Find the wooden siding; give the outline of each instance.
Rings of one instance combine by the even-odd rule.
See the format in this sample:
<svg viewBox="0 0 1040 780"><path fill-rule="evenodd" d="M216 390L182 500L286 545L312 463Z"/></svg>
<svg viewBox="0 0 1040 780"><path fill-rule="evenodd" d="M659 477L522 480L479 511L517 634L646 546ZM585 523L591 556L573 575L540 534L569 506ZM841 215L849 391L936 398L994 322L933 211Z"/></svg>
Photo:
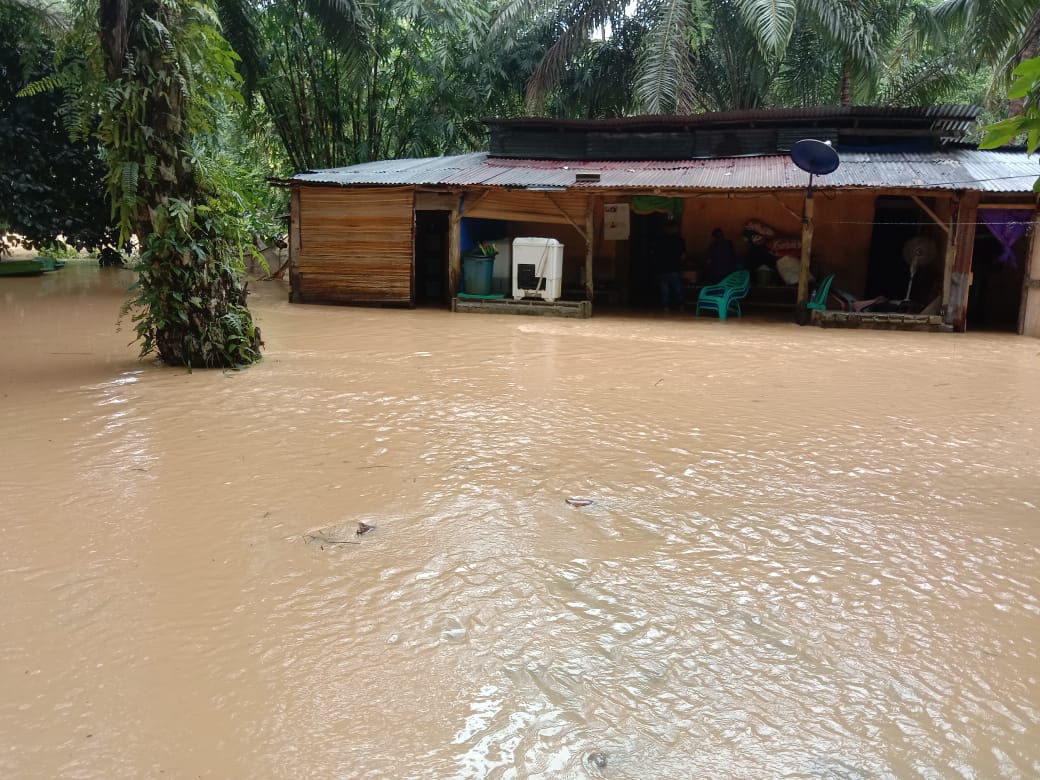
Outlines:
<svg viewBox="0 0 1040 780"><path fill-rule="evenodd" d="M749 247L742 237L743 227L751 220L760 221L774 228L778 234L801 239L805 191L755 195L740 194L690 197L684 201L683 230L690 264L703 267L712 229L718 226L733 243L738 255L745 257ZM837 286L856 295L863 293L866 280L876 195L873 191L848 191L836 196L830 191L818 190L814 193L813 273L835 273ZM797 257L801 253L796 250L792 254Z"/></svg>
<svg viewBox="0 0 1040 780"><path fill-rule="evenodd" d="M294 299L303 302L411 304L412 286L414 259L413 188L371 189L346 189L330 187L300 187L299 192L299 251L295 264L297 285L294 289Z"/></svg>
<svg viewBox="0 0 1040 780"><path fill-rule="evenodd" d="M497 219L513 221L540 222L584 226L586 218L586 204L590 196L587 192L553 191L523 191L499 189L467 194L462 206L462 217Z"/></svg>

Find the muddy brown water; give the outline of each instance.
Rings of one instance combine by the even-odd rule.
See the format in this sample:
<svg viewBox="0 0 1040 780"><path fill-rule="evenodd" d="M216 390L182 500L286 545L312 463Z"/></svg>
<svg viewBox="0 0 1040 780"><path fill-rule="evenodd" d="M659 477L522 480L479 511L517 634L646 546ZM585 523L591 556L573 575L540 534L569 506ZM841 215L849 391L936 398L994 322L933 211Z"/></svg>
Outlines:
<svg viewBox="0 0 1040 780"><path fill-rule="evenodd" d="M281 283L259 283L251 302L267 342L266 360L245 372L193 372L137 361L129 332L114 327L132 272L77 263L44 277L0 280L0 618L0 776L16 778L586 778L1024 778L1040 776L1040 342L1017 337L819 330L780 323L603 316L588 321L289 305ZM359 521L377 528L355 537Z"/></svg>

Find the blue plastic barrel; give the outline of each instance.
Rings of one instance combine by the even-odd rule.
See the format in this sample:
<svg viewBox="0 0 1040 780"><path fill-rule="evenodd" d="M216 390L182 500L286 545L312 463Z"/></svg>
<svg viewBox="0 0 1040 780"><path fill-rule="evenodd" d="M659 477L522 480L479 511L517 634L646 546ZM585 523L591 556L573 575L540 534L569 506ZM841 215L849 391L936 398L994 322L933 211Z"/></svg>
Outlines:
<svg viewBox="0 0 1040 780"><path fill-rule="evenodd" d="M492 282L495 256L463 256L463 292L469 295L488 295L492 293Z"/></svg>

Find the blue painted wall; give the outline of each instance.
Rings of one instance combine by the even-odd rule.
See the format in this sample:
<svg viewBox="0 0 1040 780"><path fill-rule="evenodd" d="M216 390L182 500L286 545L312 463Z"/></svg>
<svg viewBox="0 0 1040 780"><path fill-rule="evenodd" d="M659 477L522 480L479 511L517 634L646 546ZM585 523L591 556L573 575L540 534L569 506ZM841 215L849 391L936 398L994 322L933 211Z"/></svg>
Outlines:
<svg viewBox="0 0 1040 780"><path fill-rule="evenodd" d="M472 252L481 241L491 241L504 238L508 235L507 225L506 221L463 217L461 221L460 228L460 243L461 253L465 255Z"/></svg>

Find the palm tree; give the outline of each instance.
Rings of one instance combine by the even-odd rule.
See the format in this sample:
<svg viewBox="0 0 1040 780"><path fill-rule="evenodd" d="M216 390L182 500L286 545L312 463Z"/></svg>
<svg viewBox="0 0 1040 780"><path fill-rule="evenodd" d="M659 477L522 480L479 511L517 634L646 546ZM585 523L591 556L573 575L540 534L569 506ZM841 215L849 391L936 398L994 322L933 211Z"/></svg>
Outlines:
<svg viewBox="0 0 1040 780"><path fill-rule="evenodd" d="M1017 65L1040 54L1040 7L1035 0L942 0L934 9L935 17L946 26L952 28L960 41L971 41L970 51L977 63L994 67L994 78L991 84L991 94L1004 93L1012 77L1012 72ZM1012 102L1011 114L1016 116L1022 113L1024 102L1019 99Z"/></svg>
<svg viewBox="0 0 1040 780"><path fill-rule="evenodd" d="M260 358L259 332L254 326L219 213L214 207L215 193L199 173L191 151L193 134L205 126L215 103L233 99L235 93L227 91L233 61L231 51L217 31L216 20L205 5L185 0L100 0L95 17L107 84L99 134L107 150L109 189L125 240L133 233L142 245L139 294L129 305L144 354L155 350L166 364L201 367L246 365Z"/></svg>
<svg viewBox="0 0 1040 780"><path fill-rule="evenodd" d="M282 143L294 171L337 166L379 158L441 153L471 143L480 126L468 120L480 98L481 87L466 72L466 63L474 64L473 52L486 26L486 9L478 0L458 0L437 4L420 4L407 0L367 3L355 0L217 0L230 41L242 59L241 71L247 88L260 96L262 109Z"/></svg>
<svg viewBox="0 0 1040 780"><path fill-rule="evenodd" d="M640 108L655 113L687 110L693 106L744 107L765 103L771 75L780 66L799 31L811 29L824 57L836 52L843 63L842 101L851 102L854 74L877 68L882 52L881 44L897 21L921 6L923 0L639 0L633 8L626 0L594 0L553 6L548 0L510 0L499 14L497 25L511 27L530 22L555 28L558 32L528 82L528 103L532 109L540 108L547 94L561 83L567 68L588 45L595 30L617 28L633 16L644 28L633 76Z"/></svg>

